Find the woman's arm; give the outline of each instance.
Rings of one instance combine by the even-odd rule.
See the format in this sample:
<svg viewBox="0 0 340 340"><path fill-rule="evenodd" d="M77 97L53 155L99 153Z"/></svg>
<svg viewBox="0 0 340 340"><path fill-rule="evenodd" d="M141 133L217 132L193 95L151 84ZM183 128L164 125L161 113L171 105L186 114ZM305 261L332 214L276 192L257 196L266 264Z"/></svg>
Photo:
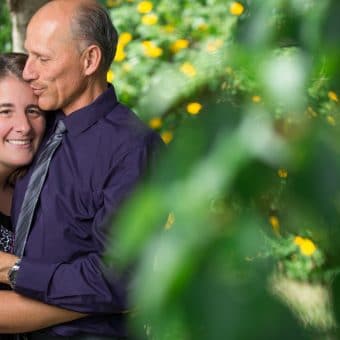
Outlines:
<svg viewBox="0 0 340 340"><path fill-rule="evenodd" d="M59 324L81 318L87 315L85 314L64 309L43 303L23 296L11 291L0 291L0 333L18 333L29 332Z"/></svg>

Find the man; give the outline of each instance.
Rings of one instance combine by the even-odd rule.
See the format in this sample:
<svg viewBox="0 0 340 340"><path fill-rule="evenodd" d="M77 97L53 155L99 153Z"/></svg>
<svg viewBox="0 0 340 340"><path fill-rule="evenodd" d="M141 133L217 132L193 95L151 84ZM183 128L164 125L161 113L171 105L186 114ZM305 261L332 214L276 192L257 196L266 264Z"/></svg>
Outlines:
<svg viewBox="0 0 340 340"><path fill-rule="evenodd" d="M65 317L65 321L79 319L49 328L44 334L30 333L30 339L48 339L49 335L78 339L125 338L126 298L126 285L123 279L114 273L108 275L101 260L105 248L106 224L102 222L108 214L114 214L140 179L160 141L159 136L144 126L133 113L117 101L113 87L106 82L106 73L114 57L117 40L116 32L107 13L97 2L90 0L52 0L38 10L31 20L27 28L25 47L29 55L23 74L38 97L38 103L41 108L48 111L57 110L50 134L54 131L61 120L66 128L61 143L53 154L35 211L24 254L19 262L17 256L0 253L0 282L10 283L15 291L23 296L80 314ZM27 176L17 184L12 212L13 222L16 227L23 208L24 193L37 166L33 164Z"/></svg>

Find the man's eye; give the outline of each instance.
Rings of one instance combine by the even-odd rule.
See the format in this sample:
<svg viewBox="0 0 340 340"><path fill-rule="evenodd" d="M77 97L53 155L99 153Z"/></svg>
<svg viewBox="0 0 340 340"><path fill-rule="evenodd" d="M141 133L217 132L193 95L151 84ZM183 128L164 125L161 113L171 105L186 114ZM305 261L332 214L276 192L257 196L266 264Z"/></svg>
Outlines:
<svg viewBox="0 0 340 340"><path fill-rule="evenodd" d="M5 115L3 116L8 115L12 112L9 110L0 110L0 115Z"/></svg>
<svg viewBox="0 0 340 340"><path fill-rule="evenodd" d="M49 59L50 58L40 56L38 57L39 61L43 62L47 62Z"/></svg>

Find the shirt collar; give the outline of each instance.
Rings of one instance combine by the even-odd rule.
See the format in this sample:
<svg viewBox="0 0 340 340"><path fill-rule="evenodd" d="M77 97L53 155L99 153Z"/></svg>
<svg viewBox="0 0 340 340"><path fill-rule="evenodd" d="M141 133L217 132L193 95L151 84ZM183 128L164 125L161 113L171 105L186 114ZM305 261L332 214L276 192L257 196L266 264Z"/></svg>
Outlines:
<svg viewBox="0 0 340 340"><path fill-rule="evenodd" d="M113 86L110 84L108 84L108 89L99 96L90 104L80 109L75 111L66 117L61 110L56 112L56 116L55 123L56 124L58 120L62 119L64 122L68 133L75 136L81 133L97 122L100 119L106 115L111 112L118 102Z"/></svg>

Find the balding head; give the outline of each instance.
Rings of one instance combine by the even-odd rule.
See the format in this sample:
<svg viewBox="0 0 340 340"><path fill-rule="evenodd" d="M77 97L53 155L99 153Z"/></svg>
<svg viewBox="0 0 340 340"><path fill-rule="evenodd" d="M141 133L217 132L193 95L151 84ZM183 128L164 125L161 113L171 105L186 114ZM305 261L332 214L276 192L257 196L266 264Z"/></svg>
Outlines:
<svg viewBox="0 0 340 340"><path fill-rule="evenodd" d="M54 29L58 29L58 36L72 39L76 47L81 51L88 46L92 45L96 45L100 48L102 55L100 69L105 72L108 70L114 58L118 39L118 35L109 15L104 7L94 0L52 0L47 3L38 10L32 18L28 27L35 22L46 22L50 30L53 22Z"/></svg>

